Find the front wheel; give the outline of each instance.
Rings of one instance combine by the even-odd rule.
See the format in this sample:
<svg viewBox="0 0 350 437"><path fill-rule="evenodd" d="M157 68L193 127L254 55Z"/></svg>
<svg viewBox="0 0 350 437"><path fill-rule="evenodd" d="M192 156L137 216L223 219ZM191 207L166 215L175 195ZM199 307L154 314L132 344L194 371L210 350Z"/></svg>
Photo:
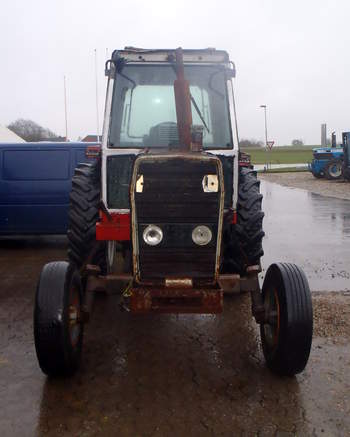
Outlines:
<svg viewBox="0 0 350 437"><path fill-rule="evenodd" d="M65 262L51 262L44 266L40 276L36 294L34 313L34 335L36 352L40 367L45 374L53 376L71 375L79 368L80 362L83 338L83 325L81 321L82 298L83 294L80 276L72 264Z"/></svg>
<svg viewBox="0 0 350 437"><path fill-rule="evenodd" d="M267 365L272 371L284 375L294 375L303 371L307 363L311 348L313 328L313 316L311 295L307 279L303 271L296 264L284 263L277 263L271 265L267 271L263 286L262 292L265 311L265 323L260 325L262 346Z"/></svg>
<svg viewBox="0 0 350 437"><path fill-rule="evenodd" d="M313 176L318 179L322 178L324 176L320 173L318 173L314 171L311 171Z"/></svg>

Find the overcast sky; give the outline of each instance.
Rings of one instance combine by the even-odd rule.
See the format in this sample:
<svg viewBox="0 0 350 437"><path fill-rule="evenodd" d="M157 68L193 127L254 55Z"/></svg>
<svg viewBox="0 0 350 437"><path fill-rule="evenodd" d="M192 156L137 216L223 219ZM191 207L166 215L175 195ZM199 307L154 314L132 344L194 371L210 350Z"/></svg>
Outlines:
<svg viewBox="0 0 350 437"><path fill-rule="evenodd" d="M227 50L238 68L235 82L240 138L264 139L264 125L261 104L267 104L269 138L281 145L288 144L295 138L300 138L307 144L320 144L320 123L327 122L328 132L350 130L350 0L267 0L194 1L190 0L128 0L124 1L94 0L3 0L1 4L0 49L1 53L0 82L0 124L7 124L18 118L29 118L61 135L65 132L64 113L63 75L67 76L68 112L68 134L72 140L96 131L94 49L97 48L100 118L102 124L106 81L104 75L105 52L128 45L149 48L197 48L214 47Z"/></svg>

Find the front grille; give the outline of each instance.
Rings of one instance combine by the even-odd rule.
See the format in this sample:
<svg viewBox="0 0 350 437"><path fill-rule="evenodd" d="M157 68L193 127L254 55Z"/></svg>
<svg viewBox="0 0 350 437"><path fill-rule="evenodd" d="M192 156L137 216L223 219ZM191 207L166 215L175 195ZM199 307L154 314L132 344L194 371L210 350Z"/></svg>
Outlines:
<svg viewBox="0 0 350 437"><path fill-rule="evenodd" d="M325 153L319 153L315 152L314 154L313 152L314 159L318 160L331 159L335 158L333 154L331 153L323 152Z"/></svg>
<svg viewBox="0 0 350 437"><path fill-rule="evenodd" d="M222 230L218 227L221 204L221 182L218 192L204 192L202 183L205 175L219 175L220 160L216 157L208 158L204 155L204 160L174 157L166 157L139 158L135 166L138 176L143 178L143 185L142 192L135 192L134 217L136 226L134 230L138 245L138 266L141 279L173 277L213 278L215 274L216 261L217 239L218 233ZM155 224L163 230L163 241L157 246L149 246L143 241L142 232L150 224ZM198 246L192 240L192 230L199 225L206 225L212 230L213 238L207 246Z"/></svg>

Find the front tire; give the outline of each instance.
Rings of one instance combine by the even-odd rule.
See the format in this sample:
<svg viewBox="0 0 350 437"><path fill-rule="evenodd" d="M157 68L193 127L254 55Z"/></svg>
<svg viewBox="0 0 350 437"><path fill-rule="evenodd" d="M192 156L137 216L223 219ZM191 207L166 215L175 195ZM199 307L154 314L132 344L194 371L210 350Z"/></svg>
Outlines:
<svg viewBox="0 0 350 437"><path fill-rule="evenodd" d="M315 171L311 171L313 176L318 179L320 179L324 176L320 173L316 173Z"/></svg>
<svg viewBox="0 0 350 437"><path fill-rule="evenodd" d="M44 266L40 276L36 293L34 312L34 336L36 352L40 367L47 376L56 376L71 375L79 368L81 356L83 339L83 326L81 319L82 300L83 296L80 276L74 267L66 262L51 262Z"/></svg>
<svg viewBox="0 0 350 437"><path fill-rule="evenodd" d="M303 371L308 361L312 342L313 324L313 316L311 295L307 279L303 271L296 264L284 263L277 263L271 265L267 271L263 286L262 292L265 311L266 322L260 325L262 346L267 365L270 369L278 374L291 376Z"/></svg>

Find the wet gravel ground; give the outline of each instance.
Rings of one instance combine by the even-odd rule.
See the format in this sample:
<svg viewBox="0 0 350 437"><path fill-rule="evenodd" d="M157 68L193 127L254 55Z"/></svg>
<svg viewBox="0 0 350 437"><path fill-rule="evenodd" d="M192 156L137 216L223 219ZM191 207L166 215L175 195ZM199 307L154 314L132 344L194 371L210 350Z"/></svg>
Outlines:
<svg viewBox="0 0 350 437"><path fill-rule="evenodd" d="M93 317L85 332L83 363L81 371L71 379L49 380L38 369L33 343L32 326L33 301L36 281L43 262L65 258L65 238L59 237L12 241L0 241L0 271L2 280L0 290L0 436L157 436L240 436L350 436L350 297L348 293L314 293L315 323L315 335L309 364L303 373L293 378L281 378L271 374L265 366L260 346L258 330L250 315L250 300L248 294L232 296L225 299L225 310L222 316L176 316L172 315L152 316L135 316L120 311L118 295L100 296L95 303Z"/></svg>
<svg viewBox="0 0 350 437"><path fill-rule="evenodd" d="M309 172L292 172L288 173L259 173L259 178L263 180L280 184L284 186L304 189L314 193L326 196L330 196L342 199L346 199L350 200L350 183L343 180L338 180L332 181L325 179L317 179Z"/></svg>
<svg viewBox="0 0 350 437"><path fill-rule="evenodd" d="M278 261L295 263L301 266L307 275L312 290L333 291L350 290L350 200L324 196L302 189L286 187L263 180L261 184L261 191L263 195L263 210L265 214L263 225L266 234L263 243L265 255L262 259L263 271L272 263Z"/></svg>

